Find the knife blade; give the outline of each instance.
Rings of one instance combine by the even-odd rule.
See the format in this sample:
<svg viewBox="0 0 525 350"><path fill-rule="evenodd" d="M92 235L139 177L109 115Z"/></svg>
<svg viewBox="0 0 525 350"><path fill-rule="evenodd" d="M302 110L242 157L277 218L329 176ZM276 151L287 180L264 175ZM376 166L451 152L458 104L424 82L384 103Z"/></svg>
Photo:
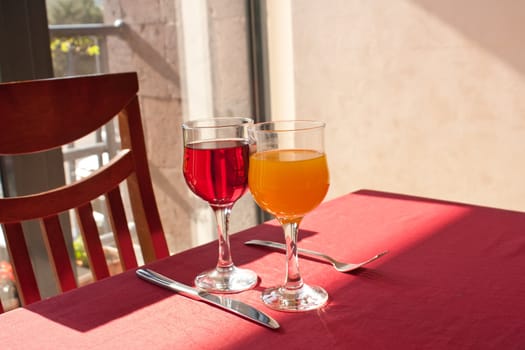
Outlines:
<svg viewBox="0 0 525 350"><path fill-rule="evenodd" d="M226 310L232 313L272 329L277 329L281 326L275 319L251 306L240 301L222 296L214 295L171 279L161 274L146 268L140 268L136 270L136 274L139 278L165 288L176 292L195 300L203 301Z"/></svg>

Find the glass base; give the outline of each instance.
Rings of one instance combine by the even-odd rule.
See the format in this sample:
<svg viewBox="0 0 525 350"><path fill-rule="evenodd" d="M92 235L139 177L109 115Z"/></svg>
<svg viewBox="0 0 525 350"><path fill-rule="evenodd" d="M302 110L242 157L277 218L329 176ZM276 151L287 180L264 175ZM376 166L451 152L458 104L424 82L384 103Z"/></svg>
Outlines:
<svg viewBox="0 0 525 350"><path fill-rule="evenodd" d="M202 273L195 278L195 285L199 288L208 292L219 293L235 293L247 290L252 288L257 284L258 278L257 274L250 270L238 268L234 266L223 268L218 267L212 270L206 271Z"/></svg>
<svg viewBox="0 0 525 350"><path fill-rule="evenodd" d="M295 290L290 290L286 289L282 286L275 287L266 289L262 294L262 299L265 305L273 309L281 311L294 312L313 310L324 306L328 300L328 293L322 288L318 286L312 286L304 285L300 288Z"/></svg>

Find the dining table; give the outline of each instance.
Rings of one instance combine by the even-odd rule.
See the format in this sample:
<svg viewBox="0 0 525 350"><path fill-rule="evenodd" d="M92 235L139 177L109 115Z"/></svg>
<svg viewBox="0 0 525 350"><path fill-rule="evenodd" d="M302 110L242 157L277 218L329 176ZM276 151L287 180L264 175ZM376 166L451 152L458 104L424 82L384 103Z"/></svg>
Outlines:
<svg viewBox="0 0 525 350"><path fill-rule="evenodd" d="M260 297L262 290L283 282L285 277L285 255L279 251L244 244L253 239L284 241L284 236L278 221L271 220L231 235L231 249L236 266L253 269L260 276L256 288L227 296L251 305L273 317L281 325L277 330L270 329L220 309L148 283L137 277L135 270L130 270L64 293L0 315L0 344L3 349L343 349L525 349L525 212L382 191L362 189L324 202L301 221L297 247L320 251L348 262L358 262L388 249L388 254L362 268L346 273L338 272L328 263L316 258L300 255L300 270L305 283L322 286L329 294L328 303L322 308L304 312L281 312L266 307ZM147 268L189 285L199 272L216 264L218 243L210 242L147 264Z"/></svg>

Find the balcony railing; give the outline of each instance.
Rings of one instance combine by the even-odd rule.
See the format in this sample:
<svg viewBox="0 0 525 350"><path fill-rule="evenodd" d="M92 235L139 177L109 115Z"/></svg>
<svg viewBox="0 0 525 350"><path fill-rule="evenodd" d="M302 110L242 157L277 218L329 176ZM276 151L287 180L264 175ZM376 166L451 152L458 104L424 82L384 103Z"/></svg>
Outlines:
<svg viewBox="0 0 525 350"><path fill-rule="evenodd" d="M92 140L88 142L74 143L70 144L63 148L63 154L66 167L66 181L70 182L78 177L77 170L77 161L91 157L97 160L96 166L101 166L103 163L103 155L107 154L110 159L116 154L119 146L119 137L115 130L114 123L110 122L102 128L96 131ZM108 72L108 60L107 37L111 35L119 36L125 23L121 20L117 20L112 24L104 24L100 23L88 24L71 24L49 25L49 32L51 41L56 38L89 36L93 38L96 44L100 47L99 54L95 56L95 63L93 73L103 73ZM66 62L66 75L75 75L75 59L74 54L70 53Z"/></svg>

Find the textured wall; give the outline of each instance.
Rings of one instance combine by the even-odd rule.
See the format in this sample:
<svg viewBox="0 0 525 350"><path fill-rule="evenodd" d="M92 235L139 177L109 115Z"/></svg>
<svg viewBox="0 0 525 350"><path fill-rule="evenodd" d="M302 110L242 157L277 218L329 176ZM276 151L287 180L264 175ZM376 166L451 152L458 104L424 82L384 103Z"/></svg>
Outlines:
<svg viewBox="0 0 525 350"><path fill-rule="evenodd" d="M210 0L208 4L209 15L210 47L212 74L213 100L214 112L216 116L227 117L253 117L251 110L250 61L247 34L246 2L242 0ZM256 205L248 191L235 205L231 215L231 232L236 232L244 228L254 226L257 222Z"/></svg>
<svg viewBox="0 0 525 350"><path fill-rule="evenodd" d="M323 119L328 122L327 150L332 172L332 186L328 196L332 197L360 188L381 189L521 210L525 210L525 68L525 47L521 38L525 28L522 16L525 11L525 2L505 1L402 0L396 1L366 0L332 0L325 7L315 0L293 0L293 13L297 116Z"/></svg>
<svg viewBox="0 0 525 350"><path fill-rule="evenodd" d="M191 233L184 231L190 226L192 206L188 202L188 195L181 172L182 146L180 127L182 120L182 113L177 44L178 30L175 1L153 0L106 0L104 5L105 21L110 22L121 18L126 24L121 37L110 37L108 41L109 53L109 70L113 72L124 71L138 71L140 89L139 93L151 173L160 213L171 251L177 251L192 245Z"/></svg>
<svg viewBox="0 0 525 350"><path fill-rule="evenodd" d="M140 88L139 92L151 173L160 213L171 251L176 252L204 242L199 237L210 237L191 231L197 229L215 232L215 222L208 205L194 195L186 186L182 173L182 144L181 123L187 119L183 108L187 97L183 90L185 76L183 68L193 63L181 61L183 47L180 18L181 4L179 0L106 0L104 5L105 21L112 22L117 19L122 19L126 25L120 37L111 37L108 44L109 48L110 71L138 71ZM250 116L250 98L248 60L249 53L246 39L245 2L241 0L229 1L208 1L206 9L210 27L209 44L214 116ZM235 207L232 214L231 233L256 224L255 205L248 194Z"/></svg>

